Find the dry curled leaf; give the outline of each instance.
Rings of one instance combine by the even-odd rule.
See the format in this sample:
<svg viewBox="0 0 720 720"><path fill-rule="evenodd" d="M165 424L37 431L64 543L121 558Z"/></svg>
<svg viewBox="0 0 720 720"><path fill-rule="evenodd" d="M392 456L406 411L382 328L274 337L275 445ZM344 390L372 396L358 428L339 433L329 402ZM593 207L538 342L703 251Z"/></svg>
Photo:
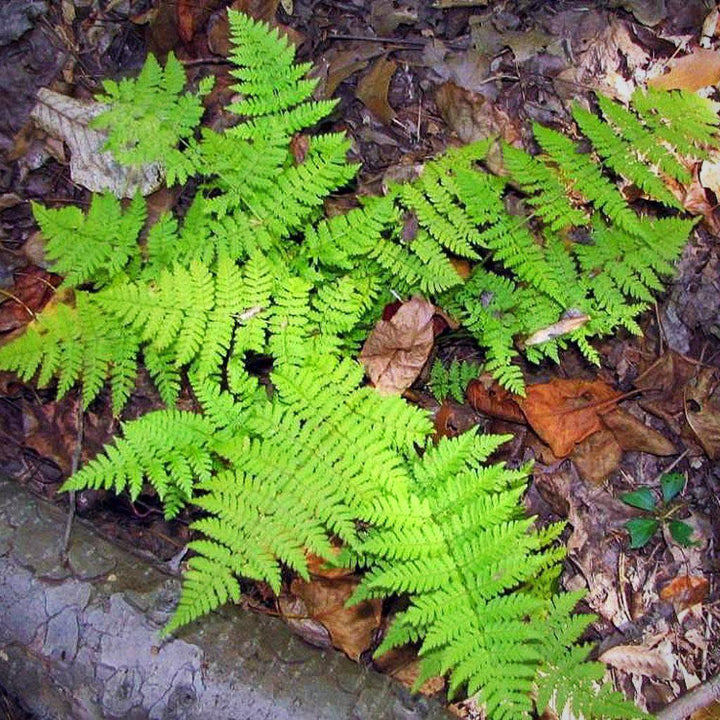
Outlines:
<svg viewBox="0 0 720 720"><path fill-rule="evenodd" d="M682 610L703 602L707 598L709 590L709 582L705 577L693 575L682 575L675 578L661 589L660 596L661 600L672 602L675 606L677 610Z"/></svg>
<svg viewBox="0 0 720 720"><path fill-rule="evenodd" d="M716 376L715 368L703 368L698 374L697 378L688 384L685 391L685 416L690 427L710 459L717 460L720 456L720 381Z"/></svg>
<svg viewBox="0 0 720 720"><path fill-rule="evenodd" d="M34 317L36 313L40 312L53 296L56 287L60 284L61 278L57 275L49 273L38 267L30 266L15 273L15 283L11 289L4 291L0 296L0 333L7 333L27 325Z"/></svg>
<svg viewBox="0 0 720 720"><path fill-rule="evenodd" d="M667 680L672 677L672 669L666 658L658 649L635 645L618 645L608 650L598 657L600 661L617 669L630 673Z"/></svg>
<svg viewBox="0 0 720 720"><path fill-rule="evenodd" d="M720 80L720 52L713 50L698 48L693 53L677 59L672 63L670 71L664 75L650 79L647 84L652 88L663 90L679 89L694 92L704 87L716 85Z"/></svg>
<svg viewBox="0 0 720 720"><path fill-rule="evenodd" d="M47 133L64 141L71 150L70 173L73 181L94 192L110 192L120 198L130 198L139 193L145 196L158 189L163 183L164 171L158 163L147 164L140 167L122 166L114 160L111 153L102 151L107 135L90 127L90 122L107 108L104 104L95 102L85 103L42 87L38 92L37 103L30 114L34 120Z"/></svg>
<svg viewBox="0 0 720 720"><path fill-rule="evenodd" d="M659 456L666 456L676 454L677 449L672 442L659 432L648 426L630 413L620 409L616 409L611 412L604 414L602 418L604 425L612 431L621 448L626 451L632 451L643 452Z"/></svg>
<svg viewBox="0 0 720 720"><path fill-rule="evenodd" d="M619 467L622 457L622 449L615 436L610 430L601 430L593 434L577 445L571 454L571 458L583 480L599 486L612 473Z"/></svg>
<svg viewBox="0 0 720 720"><path fill-rule="evenodd" d="M317 578L309 582L297 577L291 584L291 593L301 599L305 605L310 618L321 623L327 630L331 637L333 646L343 651L353 660L358 660L361 654L371 646L375 634L380 626L382 601L378 599L367 600L347 608L346 603L359 584L359 580L353 577L342 578Z"/></svg>
<svg viewBox="0 0 720 720"><path fill-rule="evenodd" d="M484 415L515 423L525 423L525 418L514 396L508 391L493 381L487 381L483 377L469 382L466 392L467 400L473 408Z"/></svg>
<svg viewBox="0 0 720 720"><path fill-rule="evenodd" d="M388 94L390 82L397 66L397 62L381 57L375 61L372 68L359 80L356 91L356 96L383 124L390 124L394 118L396 114L388 101Z"/></svg>
<svg viewBox="0 0 720 720"><path fill-rule="evenodd" d="M614 409L616 400L621 395L604 382L598 380L592 381L555 379L550 382L526 387L526 398L517 398L517 402L534 431L547 443L558 458L566 457L571 453L576 444L603 428L602 415Z"/></svg>
<svg viewBox="0 0 720 720"><path fill-rule="evenodd" d="M434 343L433 318L436 310L432 304L420 297L414 297L410 301L403 303L390 319L379 321L365 342L359 357L373 383L381 394L400 394L410 386L418 376L428 357Z"/></svg>
<svg viewBox="0 0 720 720"><path fill-rule="evenodd" d="M585 325L589 321L590 317L581 313L576 314L570 314L562 318L557 322L550 325L535 332L525 339L523 345L527 347L540 344L552 339L565 335Z"/></svg>

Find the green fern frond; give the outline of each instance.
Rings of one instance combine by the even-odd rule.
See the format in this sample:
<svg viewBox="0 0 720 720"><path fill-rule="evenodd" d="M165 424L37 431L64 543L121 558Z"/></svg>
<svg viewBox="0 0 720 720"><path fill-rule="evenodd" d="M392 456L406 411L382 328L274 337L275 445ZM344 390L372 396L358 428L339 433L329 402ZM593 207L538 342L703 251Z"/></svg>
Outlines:
<svg viewBox="0 0 720 720"><path fill-rule="evenodd" d="M64 287L77 287L92 281L97 287L107 284L139 261L139 250L137 240L146 218L145 202L141 196L136 196L124 212L118 199L109 194L95 194L93 198L87 215L74 205L52 210L33 202L33 213L40 227L45 240L47 257L53 264L53 270L64 276Z"/></svg>
<svg viewBox="0 0 720 720"><path fill-rule="evenodd" d="M150 54L138 78L103 82L105 94L98 97L99 101L108 104L108 109L93 121L93 127L109 130L106 146L121 163L136 166L156 162L165 167L168 184L183 183L195 172L190 154L179 149L178 145L190 142L203 114L202 97L211 91L214 78L202 79L197 94L183 93L186 77L184 69L173 53L169 53L165 67L161 68L156 59Z"/></svg>
<svg viewBox="0 0 720 720"><path fill-rule="evenodd" d="M449 366L445 367L441 361L436 360L431 368L430 381L430 388L435 398L440 402L450 397L463 404L465 398L465 393L468 383L472 380L477 378L483 367L475 362L453 360Z"/></svg>
<svg viewBox="0 0 720 720"><path fill-rule="evenodd" d="M211 452L213 438L216 428L205 416L174 410L161 410L122 425L123 436L70 478L62 487L62 491L106 488L121 493L127 490L132 500L136 499L142 490L146 479L165 503L165 517L173 517L193 497L195 484L209 480L213 464ZM173 501L167 502L168 495Z"/></svg>
<svg viewBox="0 0 720 720"><path fill-rule="evenodd" d="M110 380L113 396L113 408L116 413L123 407L135 383L139 345L139 339L132 333L122 331L98 305L91 294L76 292L74 307L63 303L51 304L28 326L24 334L11 343L0 348L0 367L15 372L26 381L32 379L38 371L38 384L44 386L57 377L59 398L65 395L77 384L82 383L83 408L87 408L99 394L106 382Z"/></svg>

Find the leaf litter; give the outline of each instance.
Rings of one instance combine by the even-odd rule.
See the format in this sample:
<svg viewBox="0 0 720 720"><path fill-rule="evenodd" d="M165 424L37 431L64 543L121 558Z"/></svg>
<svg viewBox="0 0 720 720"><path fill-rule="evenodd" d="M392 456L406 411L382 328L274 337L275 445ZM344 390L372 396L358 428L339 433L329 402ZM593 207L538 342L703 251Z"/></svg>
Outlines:
<svg viewBox="0 0 720 720"><path fill-rule="evenodd" d="M578 380L551 376L545 367L531 382L527 398L515 398L482 378L468 389L469 405L446 403L435 416L439 434L456 434L479 420L489 429L512 428L516 439L509 451L519 461L537 457L528 504L543 520L565 514L569 521L569 562L562 580L565 588L589 588L586 603L601 616L595 630L615 645L601 656L615 668L621 685L654 710L718 667L717 653L703 645L704 627L716 617L717 585L709 552L718 535L707 519L719 510L720 478L709 461L717 458L719 402L716 375L720 325L717 321L717 241L700 234L701 240L685 254L679 279L659 313L670 349L654 341L651 319L648 345L632 345L615 380L606 366L599 378ZM300 53L320 66L318 96L342 98L336 121L356 137L355 151L365 163L363 185L417 166L452 141L500 134L509 143L522 143L529 119L564 124L569 99L587 101L589 88L601 88L622 99L651 75L655 82L678 82L677 68L710 59L687 83L713 81L717 18L687 3L626 0L620 10L570 7L498 8L483 3L449 2L438 8L379 2L360 10L353 4L286 3L236 0L252 12L290 28L300 44ZM382 319L362 350L369 378L384 392L403 393L420 402L428 358L441 350L437 307L415 297ZM333 644L355 658L372 649L385 620L374 606L357 615L346 614L343 600L355 582L354 575L314 567L310 582L295 580L278 601L289 622L324 648ZM669 536L656 535L644 551L631 550L625 525L635 511L619 501L620 494L648 486L660 491L659 477L676 460L689 479L682 497L697 546L680 549ZM175 49L183 59L196 63L223 47L223 26L219 21L210 47L209 18L216 6L161 0L153 13L132 18L154 48ZM39 408L23 400L27 447L65 467L73 444L71 412L46 401ZM693 167L693 183L676 189L687 208L704 214L706 227L716 231L717 172L711 160ZM412 654L388 658L387 671L410 683L416 668ZM23 320L3 302L7 326ZM38 289L28 290L28 307L41 306ZM1 187L23 201L29 194L21 187ZM701 34L707 53L691 49ZM99 429L112 418L99 409ZM73 19L71 31L82 34L84 27ZM174 196L160 201L161 206L184 200ZM71 67L65 78L72 85L77 76ZM55 433L62 442L48 443Z"/></svg>

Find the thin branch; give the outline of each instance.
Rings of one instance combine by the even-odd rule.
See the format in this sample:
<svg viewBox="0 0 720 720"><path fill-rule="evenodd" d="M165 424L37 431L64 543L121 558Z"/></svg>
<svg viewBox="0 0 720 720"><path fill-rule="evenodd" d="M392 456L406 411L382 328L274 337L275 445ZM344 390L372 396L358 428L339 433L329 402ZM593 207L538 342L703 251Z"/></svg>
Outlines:
<svg viewBox="0 0 720 720"><path fill-rule="evenodd" d="M656 714L657 720L683 720L699 710L703 709L714 703L720 702L720 673L697 686L689 692L672 702Z"/></svg>

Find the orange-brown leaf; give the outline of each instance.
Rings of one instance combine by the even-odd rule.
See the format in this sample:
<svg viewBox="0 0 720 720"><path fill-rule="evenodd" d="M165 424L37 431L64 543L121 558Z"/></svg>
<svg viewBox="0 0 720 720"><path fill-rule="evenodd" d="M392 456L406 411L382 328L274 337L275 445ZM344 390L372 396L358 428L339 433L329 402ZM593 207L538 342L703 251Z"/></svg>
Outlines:
<svg viewBox="0 0 720 720"><path fill-rule="evenodd" d="M720 80L720 52L713 50L699 48L692 53L676 60L672 63L670 71L664 75L649 80L648 85L653 88L663 90L679 89L694 92L704 87L716 85Z"/></svg>
<svg viewBox="0 0 720 720"><path fill-rule="evenodd" d="M693 575L682 575L677 577L663 587L660 593L661 600L672 602L678 610L682 610L703 602L707 597L709 590L709 582L705 577Z"/></svg>
<svg viewBox="0 0 720 720"><path fill-rule="evenodd" d="M526 387L526 398L517 398L517 402L534 431L550 446L554 454L560 458L565 457L571 453L576 444L603 428L601 416L615 408L615 402L621 395L602 381L554 379L550 382Z"/></svg>
<svg viewBox="0 0 720 720"><path fill-rule="evenodd" d="M357 660L361 654L371 646L375 633L381 624L381 600L377 599L365 601L347 608L346 603L360 582L357 578L348 578L318 578L310 582L297 578L291 583L291 592L304 602L310 617L320 622L328 630L334 646L344 652L352 659Z"/></svg>
<svg viewBox="0 0 720 720"><path fill-rule="evenodd" d="M516 400L516 396L494 382L485 382L481 379L471 380L467 387L466 394L469 403L477 411L487 416L515 423L525 423L525 418Z"/></svg>

